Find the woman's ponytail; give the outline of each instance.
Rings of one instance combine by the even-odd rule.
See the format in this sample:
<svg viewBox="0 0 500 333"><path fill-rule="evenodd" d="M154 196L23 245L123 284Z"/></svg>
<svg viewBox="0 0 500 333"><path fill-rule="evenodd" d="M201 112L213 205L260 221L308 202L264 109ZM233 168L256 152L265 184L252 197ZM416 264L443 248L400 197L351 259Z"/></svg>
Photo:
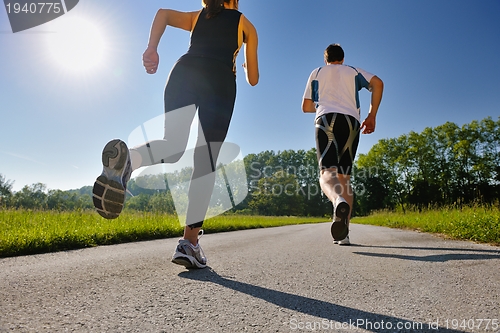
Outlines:
<svg viewBox="0 0 500 333"><path fill-rule="evenodd" d="M224 9L224 3L228 3L231 1L229 0L203 0L204 5L205 4L207 11L207 18L212 18L216 16Z"/></svg>

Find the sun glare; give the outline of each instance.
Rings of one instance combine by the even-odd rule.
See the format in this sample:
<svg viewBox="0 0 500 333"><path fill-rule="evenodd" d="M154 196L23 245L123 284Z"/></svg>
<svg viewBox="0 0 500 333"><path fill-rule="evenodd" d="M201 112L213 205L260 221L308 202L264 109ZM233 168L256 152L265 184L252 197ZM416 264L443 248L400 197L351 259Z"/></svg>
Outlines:
<svg viewBox="0 0 500 333"><path fill-rule="evenodd" d="M104 39L98 27L89 21L79 18L73 18L70 20L65 20L63 24L57 24L55 32L48 35L48 50L56 65L70 71L80 72L90 70L96 68L103 62L105 47Z"/></svg>

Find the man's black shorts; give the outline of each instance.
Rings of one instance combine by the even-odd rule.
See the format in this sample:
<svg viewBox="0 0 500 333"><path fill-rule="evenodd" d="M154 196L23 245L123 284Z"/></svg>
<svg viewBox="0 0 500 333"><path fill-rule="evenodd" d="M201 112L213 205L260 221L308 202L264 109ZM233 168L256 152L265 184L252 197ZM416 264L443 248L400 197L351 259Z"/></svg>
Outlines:
<svg viewBox="0 0 500 333"><path fill-rule="evenodd" d="M350 175L352 171L352 167L358 146L360 133L360 124L358 120L352 116L338 113L331 113L318 117L315 122L316 132L316 143L318 162L321 169L336 168L340 174Z"/></svg>

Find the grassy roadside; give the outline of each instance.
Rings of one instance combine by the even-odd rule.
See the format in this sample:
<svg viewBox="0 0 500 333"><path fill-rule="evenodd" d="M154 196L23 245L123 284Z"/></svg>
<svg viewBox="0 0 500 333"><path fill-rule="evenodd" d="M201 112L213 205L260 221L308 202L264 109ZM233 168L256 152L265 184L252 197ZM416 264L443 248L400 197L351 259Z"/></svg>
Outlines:
<svg viewBox="0 0 500 333"><path fill-rule="evenodd" d="M105 220L93 211L67 212L43 211L0 210L0 257L34 254L67 250L96 246L181 236L183 229L180 225L176 216L149 213L125 212L116 220ZM206 233L227 231L243 229L271 227L294 224L326 222L324 218L290 217L234 216L219 216L208 220L203 227Z"/></svg>
<svg viewBox="0 0 500 333"><path fill-rule="evenodd" d="M437 210L425 210L421 212L406 212L405 214L394 212L378 212L366 217L353 218L352 223L374 225L405 229L416 230L424 232L440 234L451 239L464 240L469 240L482 243L488 243L494 245L500 245L500 208L498 207L475 207L453 208L445 208Z"/></svg>
<svg viewBox="0 0 500 333"><path fill-rule="evenodd" d="M129 242L182 236L182 229L176 216L125 211L117 220L105 220L93 211L66 212L44 211L0 210L0 257L34 254ZM453 239L468 240L496 245L500 245L500 207L469 207L460 209L456 208L401 213L389 212L379 212L367 217L354 218L351 223L385 226L441 234ZM245 229L273 227L285 225L326 222L326 218L294 217L278 217L223 215L208 220L203 227L206 233L220 232Z"/></svg>

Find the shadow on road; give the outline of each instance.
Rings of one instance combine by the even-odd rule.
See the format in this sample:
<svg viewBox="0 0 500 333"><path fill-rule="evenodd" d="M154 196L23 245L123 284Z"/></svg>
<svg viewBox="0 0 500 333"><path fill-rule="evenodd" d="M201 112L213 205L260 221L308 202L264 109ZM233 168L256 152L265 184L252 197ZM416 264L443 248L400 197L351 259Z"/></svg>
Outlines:
<svg viewBox="0 0 500 333"><path fill-rule="evenodd" d="M352 252L355 254L374 257L387 258L391 258L414 261L437 262L444 262L456 260L483 260L500 259L500 251L496 250L471 249L455 248L440 248L418 247L400 247L382 246L360 245L353 245L350 247L387 249L431 251L463 252L461 253L449 253L426 255L421 256L411 255L406 255L386 253L362 252Z"/></svg>
<svg viewBox="0 0 500 333"><path fill-rule="evenodd" d="M210 268L200 270L193 270L181 272L179 276L187 279L214 283L229 289L261 299L277 306L320 318L328 322L333 321L346 326L341 329L350 330L363 329L372 332L426 332L455 333L464 332L442 327L437 328L428 322L423 323L410 321L406 319L369 312L330 303L324 301L280 291L270 289L238 281L221 276ZM397 328L398 323L404 325L401 329Z"/></svg>

